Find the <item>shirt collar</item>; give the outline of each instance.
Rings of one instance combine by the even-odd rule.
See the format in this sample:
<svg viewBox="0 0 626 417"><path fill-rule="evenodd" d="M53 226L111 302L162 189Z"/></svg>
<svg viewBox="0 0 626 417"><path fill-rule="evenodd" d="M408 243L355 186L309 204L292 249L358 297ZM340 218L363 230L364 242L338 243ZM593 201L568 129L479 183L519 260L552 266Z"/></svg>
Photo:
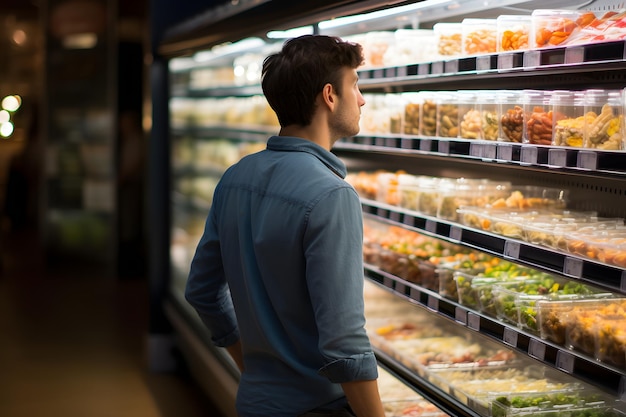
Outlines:
<svg viewBox="0 0 626 417"><path fill-rule="evenodd" d="M315 143L305 139L295 137L283 136L273 136L269 138L266 149L278 151L291 151L306 152L313 155L337 175L343 179L346 177L347 171L345 164L335 155Z"/></svg>

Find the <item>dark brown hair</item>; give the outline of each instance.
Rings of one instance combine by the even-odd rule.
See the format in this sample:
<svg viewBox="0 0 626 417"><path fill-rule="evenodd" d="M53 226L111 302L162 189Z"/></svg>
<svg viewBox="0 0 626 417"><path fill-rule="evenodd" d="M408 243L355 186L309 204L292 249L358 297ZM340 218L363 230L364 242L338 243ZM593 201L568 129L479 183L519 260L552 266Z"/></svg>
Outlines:
<svg viewBox="0 0 626 417"><path fill-rule="evenodd" d="M346 42L336 37L320 35L306 35L286 41L281 51L267 57L263 62L262 77L262 89L269 104L276 113L281 126L295 125L306 126L310 124L315 110L315 101L317 96L322 90L324 85L330 83L341 95L340 86L341 69L345 67L355 69L363 63L363 54L362 47L358 44Z"/></svg>

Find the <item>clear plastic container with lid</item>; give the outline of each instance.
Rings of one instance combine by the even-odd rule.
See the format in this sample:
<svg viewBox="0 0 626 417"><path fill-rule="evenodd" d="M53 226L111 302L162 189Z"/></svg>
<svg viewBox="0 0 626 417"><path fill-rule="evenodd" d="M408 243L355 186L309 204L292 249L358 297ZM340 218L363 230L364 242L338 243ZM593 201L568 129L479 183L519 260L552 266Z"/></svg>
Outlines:
<svg viewBox="0 0 626 417"><path fill-rule="evenodd" d="M417 211L420 192L419 181L420 183L420 177L408 174L401 174L398 178L398 186L399 198L398 200L399 206L411 210Z"/></svg>
<svg viewBox="0 0 626 417"><path fill-rule="evenodd" d="M432 216L436 216L437 213L439 197L442 185L451 180L435 177L420 177L419 184L420 193L418 203L418 211L424 214Z"/></svg>
<svg viewBox="0 0 626 417"><path fill-rule="evenodd" d="M385 59L385 55L388 49L393 47L396 41L395 33L391 31L374 31L372 32L368 32L365 36L364 52L365 64L366 67L378 67L386 65Z"/></svg>
<svg viewBox="0 0 626 417"><path fill-rule="evenodd" d="M574 147L579 148L583 146L583 141L585 124L584 109L584 93L577 91L562 91L554 91L551 97L551 102L553 113L553 145L557 146Z"/></svg>
<svg viewBox="0 0 626 417"><path fill-rule="evenodd" d="M550 102L552 91L536 90L525 90L522 99L524 112L523 113L524 118L523 143L539 145L552 145L553 120L552 116L553 114Z"/></svg>
<svg viewBox="0 0 626 417"><path fill-rule="evenodd" d="M439 92L421 91L419 94L421 99L420 120L420 135L433 137L437 135L437 99Z"/></svg>
<svg viewBox="0 0 626 417"><path fill-rule="evenodd" d="M404 93L401 100L404 104L404 110L403 133L409 135L420 135L420 114L423 101L423 96L418 93Z"/></svg>
<svg viewBox="0 0 626 417"><path fill-rule="evenodd" d="M449 91L451 92L442 92L437 94L437 132L436 136L444 138L454 138L458 137L459 131L459 115L458 96L457 92Z"/></svg>
<svg viewBox="0 0 626 417"><path fill-rule="evenodd" d="M477 99L479 106L481 127L480 128L480 138L484 140L494 141L498 140L499 134L498 109L497 93L493 91L481 91L478 96Z"/></svg>
<svg viewBox="0 0 626 417"><path fill-rule="evenodd" d="M438 54L443 57L459 56L462 51L462 23L438 23L433 26L433 30L436 38Z"/></svg>
<svg viewBox="0 0 626 417"><path fill-rule="evenodd" d="M487 19L467 18L462 20L462 54L467 55L472 55L493 53L497 52L497 24L496 19Z"/></svg>
<svg viewBox="0 0 626 417"><path fill-rule="evenodd" d="M621 150L626 148L626 142L624 122L624 90L588 90L585 92L584 107L585 118L584 137L584 142L583 146L587 148L594 148L606 150Z"/></svg>
<svg viewBox="0 0 626 417"><path fill-rule="evenodd" d="M496 95L499 126L499 130L498 137L500 141L509 142L522 143L523 139L523 109L521 102L523 94L522 90L501 90Z"/></svg>
<svg viewBox="0 0 626 417"><path fill-rule="evenodd" d="M476 91L458 91L457 95L459 127L459 137L466 139L481 139L481 120L478 101L479 93Z"/></svg>
<svg viewBox="0 0 626 417"><path fill-rule="evenodd" d="M583 11L552 9L537 9L532 12L532 25L531 48L557 47L566 44L570 37L579 31L579 27L576 20L582 15Z"/></svg>
<svg viewBox="0 0 626 417"><path fill-rule="evenodd" d="M532 17L529 15L501 15L496 18L497 26L497 51L500 52L524 50L529 49L529 40L532 24Z"/></svg>

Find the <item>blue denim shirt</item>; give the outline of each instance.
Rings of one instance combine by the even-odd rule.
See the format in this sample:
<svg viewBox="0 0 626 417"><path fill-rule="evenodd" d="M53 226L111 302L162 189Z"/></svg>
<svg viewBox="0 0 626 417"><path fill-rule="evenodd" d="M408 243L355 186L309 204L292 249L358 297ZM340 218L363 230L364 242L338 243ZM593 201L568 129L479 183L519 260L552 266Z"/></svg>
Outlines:
<svg viewBox="0 0 626 417"><path fill-rule="evenodd" d="M216 346L228 346L242 337L245 370L241 378L237 400L237 409L241 416L291 417L320 406L332 407L346 402L340 383L359 380L368 380L377 378L376 360L364 328L362 245L362 217L360 201L354 189L344 181L346 169L342 161L330 152L311 142L300 138L275 136L268 139L267 149L246 157L225 172L216 190L204 232L193 259L185 296L209 329Z"/></svg>

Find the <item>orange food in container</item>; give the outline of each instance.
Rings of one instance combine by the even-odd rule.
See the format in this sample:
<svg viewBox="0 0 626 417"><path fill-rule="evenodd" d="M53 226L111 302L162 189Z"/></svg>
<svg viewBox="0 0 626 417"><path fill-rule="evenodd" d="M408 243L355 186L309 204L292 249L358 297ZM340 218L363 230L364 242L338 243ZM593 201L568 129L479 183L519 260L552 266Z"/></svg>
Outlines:
<svg viewBox="0 0 626 417"><path fill-rule="evenodd" d="M532 21L532 17L529 15L501 15L496 19L497 27L497 52L503 52L510 51L525 50L529 48L529 39L531 31Z"/></svg>
<svg viewBox="0 0 626 417"><path fill-rule="evenodd" d="M488 54L497 52L497 24L496 19L481 19L467 18L462 20L462 51L464 55Z"/></svg>
<svg viewBox="0 0 626 417"><path fill-rule="evenodd" d="M572 35L576 34L581 29L577 21L583 13L583 11L539 9L532 12L532 26L531 47L537 48L554 47L564 45Z"/></svg>

